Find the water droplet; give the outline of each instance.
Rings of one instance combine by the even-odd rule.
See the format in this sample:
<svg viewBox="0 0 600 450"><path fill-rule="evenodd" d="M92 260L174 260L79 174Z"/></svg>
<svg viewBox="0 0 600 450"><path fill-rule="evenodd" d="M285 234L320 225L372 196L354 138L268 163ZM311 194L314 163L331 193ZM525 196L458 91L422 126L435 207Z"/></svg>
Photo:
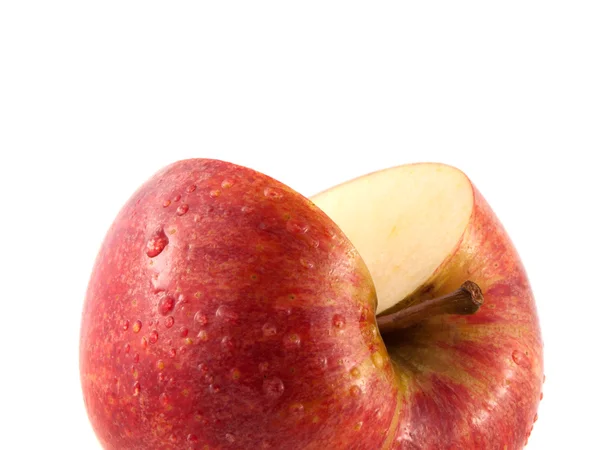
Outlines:
<svg viewBox="0 0 600 450"><path fill-rule="evenodd" d="M536 413L533 420L533 423L537 422L538 418L538 414Z"/></svg>
<svg viewBox="0 0 600 450"><path fill-rule="evenodd" d="M270 323L265 323L262 328L263 334L266 337L274 336L277 332L276 326Z"/></svg>
<svg viewBox="0 0 600 450"><path fill-rule="evenodd" d="M187 441L193 443L197 443L198 441L198 439L196 435L192 434L188 434L187 439Z"/></svg>
<svg viewBox="0 0 600 450"><path fill-rule="evenodd" d="M289 410L292 415L299 416L303 415L304 411L304 405L300 403L292 403L294 404L290 405Z"/></svg>
<svg viewBox="0 0 600 450"><path fill-rule="evenodd" d="M159 383L163 383L166 379L166 377L164 373L160 372L158 375L158 381Z"/></svg>
<svg viewBox="0 0 600 450"><path fill-rule="evenodd" d="M319 365L322 369L326 369L328 365L328 359L325 357L321 357L318 359L318 363Z"/></svg>
<svg viewBox="0 0 600 450"><path fill-rule="evenodd" d="M206 331L205 330L201 330L197 335L197 338L201 341L207 341L208 339L208 335Z"/></svg>
<svg viewBox="0 0 600 450"><path fill-rule="evenodd" d="M359 386L353 385L350 390L350 394L355 397L357 397L362 394L362 391Z"/></svg>
<svg viewBox="0 0 600 450"><path fill-rule="evenodd" d="M205 326L208 322L206 315L205 315L199 311L195 314L194 318L195 322L199 324L201 326Z"/></svg>
<svg viewBox="0 0 600 450"><path fill-rule="evenodd" d="M333 317L332 322L334 327L338 329L341 329L345 327L346 322L344 317L343 316L339 314L335 314Z"/></svg>
<svg viewBox="0 0 600 450"><path fill-rule="evenodd" d="M280 397L283 393L285 388L282 380L276 377L272 377L264 380L263 383L263 391L267 397L274 399Z"/></svg>
<svg viewBox="0 0 600 450"><path fill-rule="evenodd" d="M235 438L232 434L228 433L225 434L225 438L229 443L233 443L235 442Z"/></svg>
<svg viewBox="0 0 600 450"><path fill-rule="evenodd" d="M372 361L374 366L379 369L381 369L384 365L384 359L380 352L374 352L371 356Z"/></svg>
<svg viewBox="0 0 600 450"><path fill-rule="evenodd" d="M171 316L170 316L165 319L165 324L166 328L171 328L174 324L174 318Z"/></svg>
<svg viewBox="0 0 600 450"><path fill-rule="evenodd" d="M194 192L196 189L196 185L194 184L191 185L186 188L186 190L189 194L190 193Z"/></svg>
<svg viewBox="0 0 600 450"><path fill-rule="evenodd" d="M289 333L291 334L288 334L284 337L283 342L285 348L290 349L298 348L301 344L301 340L298 334L294 333Z"/></svg>
<svg viewBox="0 0 600 450"><path fill-rule="evenodd" d="M216 394L220 392L221 390L221 386L217 384L210 384L209 387L209 392L213 394Z"/></svg>
<svg viewBox="0 0 600 450"><path fill-rule="evenodd" d="M158 340L158 334L157 330L153 330L150 334L149 337L149 341L151 344L155 344Z"/></svg>
<svg viewBox="0 0 600 450"><path fill-rule="evenodd" d="M134 396L138 396L140 393L141 388L140 383L136 381L133 385L133 394Z"/></svg>
<svg viewBox="0 0 600 450"><path fill-rule="evenodd" d="M144 335L141 340L141 344L142 348L146 349L148 345L148 341L146 337Z"/></svg>
<svg viewBox="0 0 600 450"><path fill-rule="evenodd" d="M139 361L139 355L140 354L136 353L133 358L134 363L138 363Z"/></svg>
<svg viewBox="0 0 600 450"><path fill-rule="evenodd" d="M142 326L142 322L140 320L136 320L133 325L132 327L132 331L135 333L137 333L141 330Z"/></svg>
<svg viewBox="0 0 600 450"><path fill-rule="evenodd" d="M226 336L222 338L221 342L221 346L224 351L230 352L234 350L235 346L235 344L231 337L227 336Z"/></svg>
<svg viewBox="0 0 600 450"><path fill-rule="evenodd" d="M254 211L254 207L248 206L244 206L241 208L241 212L245 214L248 214Z"/></svg>
<svg viewBox="0 0 600 450"><path fill-rule="evenodd" d="M181 195L179 194L177 194L173 199L174 202L178 202L181 198Z"/></svg>
<svg viewBox="0 0 600 450"><path fill-rule="evenodd" d="M128 354L130 351L130 345L128 342L126 345L125 343L124 349L126 354Z"/></svg>
<svg viewBox="0 0 600 450"><path fill-rule="evenodd" d="M283 191L282 193L279 189L268 187L266 188L265 188L263 192L265 197L275 200L280 200L283 196Z"/></svg>
<svg viewBox="0 0 600 450"><path fill-rule="evenodd" d="M163 360L158 360L156 364L157 369L159 370L163 370L165 366L165 364Z"/></svg>
<svg viewBox="0 0 600 450"><path fill-rule="evenodd" d="M308 269L313 269L315 265L314 264L313 262L304 258L300 258L300 264L304 267Z"/></svg>
<svg viewBox="0 0 600 450"><path fill-rule="evenodd" d="M514 350L512 354L512 358L515 363L519 366L527 368L530 367L530 362L526 354L519 350Z"/></svg>
<svg viewBox="0 0 600 450"><path fill-rule="evenodd" d="M186 345L191 345L193 344L193 340L192 339L188 337L189 338L186 338L184 342L185 342ZM182 352L186 349L181 348Z"/></svg>
<svg viewBox="0 0 600 450"><path fill-rule="evenodd" d="M221 195L221 191L219 190L211 190L209 194L211 196L209 197L215 198L220 196Z"/></svg>
<svg viewBox="0 0 600 450"><path fill-rule="evenodd" d="M354 429L355 431L359 431L362 427L363 426L363 422L361 421L356 424L355 423Z"/></svg>
<svg viewBox="0 0 600 450"><path fill-rule="evenodd" d="M159 395L159 400L160 404L164 407L168 406L170 402L170 400L166 393L165 394L164 392Z"/></svg>
<svg viewBox="0 0 600 450"><path fill-rule="evenodd" d="M167 199L168 200L164 200L163 203L163 207L165 208L169 206L170 206L171 202L171 201Z"/></svg>
<svg viewBox="0 0 600 450"><path fill-rule="evenodd" d="M161 315L166 315L173 310L175 303L175 299L168 295L164 295L162 292L162 296L159 301L158 306L158 310Z"/></svg>
<svg viewBox="0 0 600 450"><path fill-rule="evenodd" d="M301 221L296 219L291 219L287 221L286 226L287 231L291 233L298 234L304 234L308 232L310 228L310 226L304 222Z"/></svg>
<svg viewBox="0 0 600 450"><path fill-rule="evenodd" d="M239 316L237 313L232 310L229 306L225 305L221 305L217 310L215 314L217 318L219 318L225 320L229 322L235 322L238 320Z"/></svg>
<svg viewBox="0 0 600 450"><path fill-rule="evenodd" d="M227 189L234 185L233 181L227 179L222 181L221 186L223 189Z"/></svg>
<svg viewBox="0 0 600 450"><path fill-rule="evenodd" d="M169 352L170 357L174 358L175 357L177 352L175 348L171 348Z"/></svg>
<svg viewBox="0 0 600 450"><path fill-rule="evenodd" d="M187 213L189 209L189 205L184 203L179 206L176 211L177 215L181 216Z"/></svg>
<svg viewBox="0 0 600 450"><path fill-rule="evenodd" d="M180 331L180 337L184 338L188 336L189 330L186 328L181 328Z"/></svg>
<svg viewBox="0 0 600 450"><path fill-rule="evenodd" d="M208 373L209 369L207 365L204 363L199 363L197 367L197 368L200 372L204 374Z"/></svg>
<svg viewBox="0 0 600 450"><path fill-rule="evenodd" d="M360 371L358 367L354 367L350 372L351 376L355 378L359 378L360 376Z"/></svg>
<svg viewBox="0 0 600 450"><path fill-rule="evenodd" d="M146 252L147 256L152 258L158 256L162 252L169 242L169 241L163 229L161 228L156 231L150 238L147 242L146 247Z"/></svg>
<svg viewBox="0 0 600 450"><path fill-rule="evenodd" d="M130 322L128 321L130 320L124 320L122 323L122 327L123 331L124 331L128 330Z"/></svg>

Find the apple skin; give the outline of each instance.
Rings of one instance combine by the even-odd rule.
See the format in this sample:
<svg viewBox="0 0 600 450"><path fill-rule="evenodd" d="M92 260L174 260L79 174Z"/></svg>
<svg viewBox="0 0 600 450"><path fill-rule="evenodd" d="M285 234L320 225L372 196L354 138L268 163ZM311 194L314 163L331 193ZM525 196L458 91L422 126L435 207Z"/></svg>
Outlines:
<svg viewBox="0 0 600 450"><path fill-rule="evenodd" d="M481 194L473 187L473 210L469 224L454 253L447 258L426 283L406 300L410 304L452 292L466 280L472 280L480 286L484 295L484 304L476 314L468 316L449 315L435 317L391 337L384 336L389 355L397 364L397 372L402 388L399 420L392 448L405 450L420 449L520 449L525 446L537 417L543 382L543 346L533 294L524 268L517 252L503 227Z"/></svg>
<svg viewBox="0 0 600 450"><path fill-rule="evenodd" d="M156 174L131 197L112 224L96 259L85 300L80 334L80 374L85 404L95 432L105 449L190 449L251 448L322 449L333 448L368 449L390 448L394 435L389 428L399 422L398 391L393 370L375 324L376 297L369 273L358 253L336 225L310 201L284 185L255 171L221 161L195 159L177 162ZM413 407L411 420L419 419Z"/></svg>

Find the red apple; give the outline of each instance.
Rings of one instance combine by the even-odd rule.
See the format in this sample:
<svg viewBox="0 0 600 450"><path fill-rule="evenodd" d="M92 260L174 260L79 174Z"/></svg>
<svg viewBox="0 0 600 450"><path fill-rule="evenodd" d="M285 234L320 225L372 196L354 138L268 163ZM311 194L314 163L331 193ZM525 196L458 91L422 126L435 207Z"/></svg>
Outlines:
<svg viewBox="0 0 600 450"><path fill-rule="evenodd" d="M248 169L215 160L187 160L169 166L144 184L124 206L107 234L90 279L82 320L80 351L81 378L88 415L103 446L108 449L255 448L311 449L450 448L521 448L530 430L541 390L541 343L533 299L517 254L490 209L461 172L444 166L423 165L380 172L333 189L314 199L341 225L366 259L380 296L378 309L372 277L352 244L329 217L308 200L277 181ZM485 303L476 314L465 316L451 313L472 313L479 307L477 286L431 301L431 296L447 294L469 279L482 287ZM387 333L382 341L376 322Z"/></svg>

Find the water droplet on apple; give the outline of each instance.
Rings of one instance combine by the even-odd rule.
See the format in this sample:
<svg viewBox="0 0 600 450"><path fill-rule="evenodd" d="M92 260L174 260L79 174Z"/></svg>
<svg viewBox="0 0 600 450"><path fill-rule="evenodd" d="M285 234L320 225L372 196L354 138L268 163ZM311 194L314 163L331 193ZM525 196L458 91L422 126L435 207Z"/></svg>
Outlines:
<svg viewBox="0 0 600 450"><path fill-rule="evenodd" d="M519 350L514 350L512 354L512 358L515 363L519 366L524 367L530 367L530 362L526 354Z"/></svg>
<svg viewBox="0 0 600 450"><path fill-rule="evenodd" d="M353 385L350 390L350 394L355 397L357 397L362 394L362 391L359 386Z"/></svg>
<svg viewBox="0 0 600 450"><path fill-rule="evenodd" d="M147 256L152 258L158 256L162 252L169 242L169 241L163 229L161 227L153 234L147 242L146 247L146 252Z"/></svg>
<svg viewBox="0 0 600 450"><path fill-rule="evenodd" d="M173 199L174 202L178 202L181 198L181 195L179 194L177 194Z"/></svg>
<svg viewBox="0 0 600 450"><path fill-rule="evenodd" d="M124 347L124 350L127 355L130 351L130 344L128 343L126 343Z"/></svg>
<svg viewBox="0 0 600 450"><path fill-rule="evenodd" d="M208 322L206 315L199 311L195 314L194 318L195 322L199 324L201 326L205 326Z"/></svg>
<svg viewBox="0 0 600 450"><path fill-rule="evenodd" d="M207 341L208 339L208 334L205 330L201 330L197 335L197 338L201 341Z"/></svg>
<svg viewBox="0 0 600 450"><path fill-rule="evenodd" d="M241 208L241 212L245 214L248 214L254 211L254 207L248 206L244 206Z"/></svg>
<svg viewBox="0 0 600 450"><path fill-rule="evenodd" d="M184 338L188 336L189 331L186 327L180 329L180 337Z"/></svg>
<svg viewBox="0 0 600 450"><path fill-rule="evenodd" d="M235 346L235 344L232 338L228 336L226 336L222 338L221 342L221 346L224 351L230 352L234 350Z"/></svg>
<svg viewBox="0 0 600 450"><path fill-rule="evenodd" d="M146 337L145 336L141 338L141 344L142 348L146 349L148 345L148 341Z"/></svg>
<svg viewBox="0 0 600 450"><path fill-rule="evenodd" d="M221 386L213 383L209 385L209 392L213 394L216 394L220 392L221 390Z"/></svg>
<svg viewBox="0 0 600 450"><path fill-rule="evenodd" d="M140 393L141 388L140 383L136 381L133 385L133 394L134 396L138 396Z"/></svg>
<svg viewBox="0 0 600 450"><path fill-rule="evenodd" d="M174 318L171 316L170 316L166 318L165 323L166 328L171 328L174 324Z"/></svg>
<svg viewBox="0 0 600 450"><path fill-rule="evenodd" d="M175 348L171 348L169 352L170 357L174 358L175 357L177 352Z"/></svg>
<svg viewBox="0 0 600 450"><path fill-rule="evenodd" d="M209 193L210 197L215 198L219 197L221 195L221 191L219 190L211 190Z"/></svg>
<svg viewBox="0 0 600 450"><path fill-rule="evenodd" d="M294 333L290 333L285 336L283 340L283 344L286 349L294 349L299 347L301 343L301 340L298 334Z"/></svg>
<svg viewBox="0 0 600 450"><path fill-rule="evenodd" d="M215 314L217 318L228 321L229 322L236 322L239 317L239 315L232 310L229 306L225 305L220 305Z"/></svg>
<svg viewBox="0 0 600 450"><path fill-rule="evenodd" d="M166 199L165 201L164 199L162 206L165 208L169 206L170 206L171 202L170 200Z"/></svg>
<svg viewBox="0 0 600 450"><path fill-rule="evenodd" d="M377 351L372 354L371 357L373 364L376 368L381 369L384 365L384 359L380 352Z"/></svg>
<svg viewBox="0 0 600 450"><path fill-rule="evenodd" d="M170 402L170 400L166 393L165 394L164 392L159 395L159 400L160 404L164 407L168 406Z"/></svg>
<svg viewBox="0 0 600 450"><path fill-rule="evenodd" d="M286 222L286 228L288 232L295 234L304 234L308 232L310 228L310 226L304 222L301 221L297 219L292 218Z"/></svg>
<svg viewBox="0 0 600 450"><path fill-rule="evenodd" d="M122 323L122 327L123 331L127 331L129 327L130 322L128 321L130 320L124 320Z"/></svg>
<svg viewBox="0 0 600 450"><path fill-rule="evenodd" d="M350 372L351 376L355 378L359 378L360 376L360 371L358 367L354 367Z"/></svg>
<svg viewBox="0 0 600 450"><path fill-rule="evenodd" d="M188 434L187 439L188 442L193 443L197 443L198 441L198 439L196 435L192 434Z"/></svg>
<svg viewBox="0 0 600 450"><path fill-rule="evenodd" d="M282 380L276 377L272 377L264 380L263 383L263 391L267 397L274 399L281 397L283 393L285 388Z"/></svg>
<svg viewBox="0 0 600 450"><path fill-rule="evenodd" d="M300 264L304 267L308 269L313 269L315 265L314 264L313 262L304 258L300 258Z"/></svg>
<svg viewBox="0 0 600 450"><path fill-rule="evenodd" d="M289 408L290 413L295 416L302 416L304 412L304 405L301 403L293 403Z"/></svg>
<svg viewBox="0 0 600 450"><path fill-rule="evenodd" d="M278 189L270 187L266 187L263 192L265 197L270 198L268 199L278 200L282 198L283 198L283 192L282 192Z"/></svg>
<svg viewBox="0 0 600 450"><path fill-rule="evenodd" d="M263 334L266 337L268 337L276 335L277 331L277 330L276 326L270 323L265 323L262 328Z"/></svg>
<svg viewBox="0 0 600 450"><path fill-rule="evenodd" d="M190 193L194 192L196 189L196 185L194 184L191 185L186 188L186 190L189 194Z"/></svg>
<svg viewBox="0 0 600 450"><path fill-rule="evenodd" d="M175 303L175 299L168 295L164 295L164 293L161 293L162 296L159 301L158 306L158 310L161 315L166 315L173 310Z"/></svg>
<svg viewBox="0 0 600 450"><path fill-rule="evenodd" d="M334 327L338 329L342 329L344 328L346 323L345 319L342 315L338 314L335 314L333 317L332 322Z"/></svg>
<svg viewBox="0 0 600 450"><path fill-rule="evenodd" d="M140 354L136 353L133 358L134 363L138 363L139 361L139 355Z"/></svg>
<svg viewBox="0 0 600 450"><path fill-rule="evenodd" d="M187 213L189 209L189 205L184 203L179 206L176 211L177 215L182 216Z"/></svg>
<svg viewBox="0 0 600 450"><path fill-rule="evenodd" d="M142 326L142 322L140 320L136 320L133 325L132 327L132 331L135 333L137 333L141 330Z"/></svg>
<svg viewBox="0 0 600 450"><path fill-rule="evenodd" d="M226 179L222 181L221 186L223 189L227 189L233 186L233 181L228 179Z"/></svg>
<svg viewBox="0 0 600 450"><path fill-rule="evenodd" d="M151 344L155 344L158 340L158 334L157 330L153 330L150 334L149 337L149 341Z"/></svg>
<svg viewBox="0 0 600 450"><path fill-rule="evenodd" d="M225 438L229 443L233 443L235 442L235 438L232 434L228 433L225 434Z"/></svg>

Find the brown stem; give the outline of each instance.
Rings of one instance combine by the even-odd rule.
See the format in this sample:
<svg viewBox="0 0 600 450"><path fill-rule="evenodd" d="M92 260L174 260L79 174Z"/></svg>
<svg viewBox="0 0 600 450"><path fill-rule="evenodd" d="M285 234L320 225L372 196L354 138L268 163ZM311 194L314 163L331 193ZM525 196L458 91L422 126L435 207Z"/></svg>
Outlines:
<svg viewBox="0 0 600 450"><path fill-rule="evenodd" d="M387 315L377 317L377 323L381 334L383 334L406 328L416 324L427 318L444 314L455 314L466 315L475 314L483 303L483 295L478 285L471 281L467 281L457 290L449 294L414 305Z"/></svg>

